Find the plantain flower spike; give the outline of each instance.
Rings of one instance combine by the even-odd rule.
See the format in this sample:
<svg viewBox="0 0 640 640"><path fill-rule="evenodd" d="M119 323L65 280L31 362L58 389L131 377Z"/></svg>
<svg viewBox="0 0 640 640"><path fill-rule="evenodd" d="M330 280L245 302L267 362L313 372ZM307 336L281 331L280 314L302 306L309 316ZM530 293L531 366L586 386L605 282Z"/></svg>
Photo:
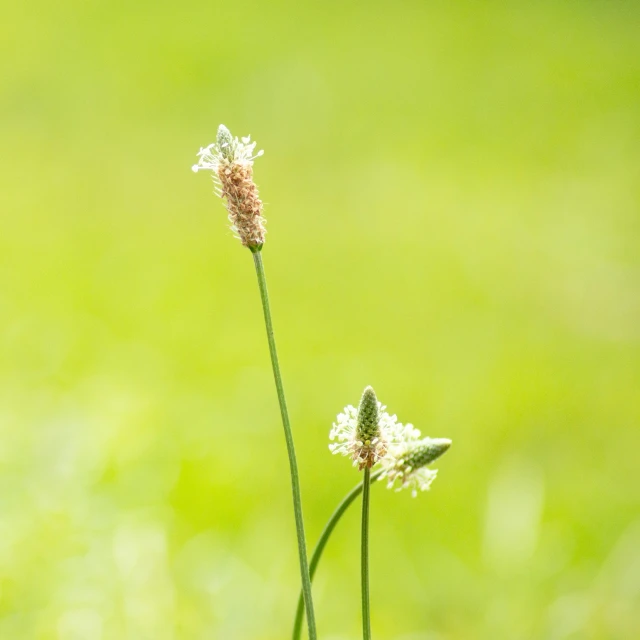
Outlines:
<svg viewBox="0 0 640 640"><path fill-rule="evenodd" d="M253 160L263 154L263 150L254 154L256 143L250 141L250 137L234 138L226 127L221 124L218 130L216 142L200 150L197 155L200 160L192 167L193 171L208 170L212 172L216 194L225 201L232 230L244 245L254 252L260 251L265 241L266 230L263 214L263 204L259 197L258 189L253 180Z"/></svg>
<svg viewBox="0 0 640 640"><path fill-rule="evenodd" d="M396 433L402 425L398 424L396 416L391 416L385 411L386 407L379 402L372 387L368 386L364 391L358 409L349 404L338 416L330 432L330 439L335 442L329 445L330 451L334 454L340 454L351 457L354 465L361 469L370 468L386 454L390 443L396 439Z"/></svg>
<svg viewBox="0 0 640 640"><path fill-rule="evenodd" d="M406 488L411 489L413 498L417 496L418 490L423 491L428 490L438 472L426 466L445 453L451 446L451 440L443 438L428 438L420 439L420 432L407 424L404 430L404 437L397 446L391 448L387 454L381 461L383 469L383 477L388 479L388 488L392 488L397 484L396 492Z"/></svg>

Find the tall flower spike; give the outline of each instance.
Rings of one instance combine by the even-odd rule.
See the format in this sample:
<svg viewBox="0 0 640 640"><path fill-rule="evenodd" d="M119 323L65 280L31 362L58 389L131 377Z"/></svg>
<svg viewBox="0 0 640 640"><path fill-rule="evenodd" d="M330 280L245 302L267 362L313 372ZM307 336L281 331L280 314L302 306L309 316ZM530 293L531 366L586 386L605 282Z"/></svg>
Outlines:
<svg viewBox="0 0 640 640"><path fill-rule="evenodd" d="M419 440L414 437L409 437L387 454L381 462L384 470L382 477L388 479L388 487L392 488L398 480L399 484L398 491L404 488L411 488L413 497L417 496L418 490L423 491L428 490L437 474L437 470L428 469L426 466L444 454L451 446L451 440L443 438L434 439L426 438ZM412 436L419 435L419 431L413 430Z"/></svg>
<svg viewBox="0 0 640 640"><path fill-rule="evenodd" d="M254 154L256 143L250 143L250 137L234 138L224 125L220 125L216 141L205 148L201 148L198 154L198 163L192 167L193 171L208 170L212 172L217 195L225 201L232 230L246 247L253 252L260 251L265 241L266 230L264 225L263 204L259 197L258 189L253 180L253 160L262 155L263 151Z"/></svg>
<svg viewBox="0 0 640 640"><path fill-rule="evenodd" d="M391 443L398 441L401 427L395 415L391 416L385 411L386 407L378 401L374 391L371 387L367 387L364 391L358 410L351 405L345 407L344 412L337 416L337 420L330 432L330 439L338 441L329 445L330 451L335 454L341 454L352 458L354 466L358 466L361 471L366 467L371 467L385 455Z"/></svg>

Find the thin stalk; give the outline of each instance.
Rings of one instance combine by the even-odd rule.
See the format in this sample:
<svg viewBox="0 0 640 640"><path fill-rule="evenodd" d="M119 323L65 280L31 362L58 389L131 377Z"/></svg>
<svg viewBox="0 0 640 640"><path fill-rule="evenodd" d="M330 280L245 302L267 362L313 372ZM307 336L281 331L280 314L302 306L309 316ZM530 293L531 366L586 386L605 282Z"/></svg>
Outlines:
<svg viewBox="0 0 640 640"><path fill-rule="evenodd" d="M370 468L365 466L363 484L362 518L361 559L362 602L363 640L371 640L370 609L369 578L369 514L370 492Z"/></svg>
<svg viewBox="0 0 640 640"><path fill-rule="evenodd" d="M260 249L252 250L263 310L273 372L278 398L288 454L295 520L296 527L302 588L308 625L309 640L316 640L317 636L314 610L312 601L311 584L306 547L299 480L293 437L291 429L277 353L272 322L264 267L260 251Z"/></svg>
<svg viewBox="0 0 640 640"><path fill-rule="evenodd" d="M362 492L363 488L363 483L361 482L352 489L343 499L337 507L327 522L323 530L312 554L309 566L311 581L314 577L325 547L335 528L343 515L349 507ZM304 604L303 593L300 591L297 607L292 638L292 640L300 640L304 611ZM370 481L371 485L382 475L383 471L378 471L371 476Z"/></svg>

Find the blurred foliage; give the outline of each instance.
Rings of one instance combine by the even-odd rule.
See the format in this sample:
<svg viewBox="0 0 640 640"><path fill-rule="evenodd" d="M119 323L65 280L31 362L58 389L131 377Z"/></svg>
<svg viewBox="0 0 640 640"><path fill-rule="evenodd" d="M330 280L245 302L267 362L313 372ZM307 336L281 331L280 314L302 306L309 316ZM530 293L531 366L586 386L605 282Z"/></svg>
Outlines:
<svg viewBox="0 0 640 640"><path fill-rule="evenodd" d="M0 302L0 638L11 640L274 640L288 637L298 587L295 539L285 452L251 258L226 229L225 214L206 177L190 173L198 148L212 141L220 121L238 135L252 134L266 153L254 167L270 223L264 255L299 457L308 536L313 543L333 506L358 480L357 472L327 452L327 434L336 413L371 383L392 412L429 435L454 439L431 492L414 499L376 486L372 498L372 597L375 637L402 640L526 638L631 640L640 630L640 401L640 28L638 3L323 2L36 2L5 5L1 41ZM359 637L358 516L355 508L336 531L315 585L319 630L324 640Z"/></svg>

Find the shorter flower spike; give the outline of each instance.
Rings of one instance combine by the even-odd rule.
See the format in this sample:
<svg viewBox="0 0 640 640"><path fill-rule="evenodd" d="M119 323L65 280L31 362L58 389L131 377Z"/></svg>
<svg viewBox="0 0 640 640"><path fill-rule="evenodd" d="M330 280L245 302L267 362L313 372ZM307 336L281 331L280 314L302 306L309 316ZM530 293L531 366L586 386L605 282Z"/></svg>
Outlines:
<svg viewBox="0 0 640 640"><path fill-rule="evenodd" d="M411 487L413 496L417 495L418 490L428 490L438 471L426 467L446 452L452 444L451 440L444 438L422 438L419 430L409 423L403 424L397 421L397 416L386 413L386 407L379 402L372 387L368 386L364 389L358 409L349 404L338 416L329 434L332 442L328 447L332 453L351 457L355 466L362 470L380 463L382 470L381 479L387 477L389 489L399 480L398 490Z"/></svg>
<svg viewBox="0 0 640 640"><path fill-rule="evenodd" d="M398 442L403 425L399 424L395 415L391 416L385 411L386 407L379 402L374 391L370 386L364 390L358 409L351 405L345 406L344 412L339 414L330 432L330 441L338 440L328 446L333 454L341 454L352 458L354 466L358 466L360 470L371 467L381 459L387 452L390 444Z"/></svg>

